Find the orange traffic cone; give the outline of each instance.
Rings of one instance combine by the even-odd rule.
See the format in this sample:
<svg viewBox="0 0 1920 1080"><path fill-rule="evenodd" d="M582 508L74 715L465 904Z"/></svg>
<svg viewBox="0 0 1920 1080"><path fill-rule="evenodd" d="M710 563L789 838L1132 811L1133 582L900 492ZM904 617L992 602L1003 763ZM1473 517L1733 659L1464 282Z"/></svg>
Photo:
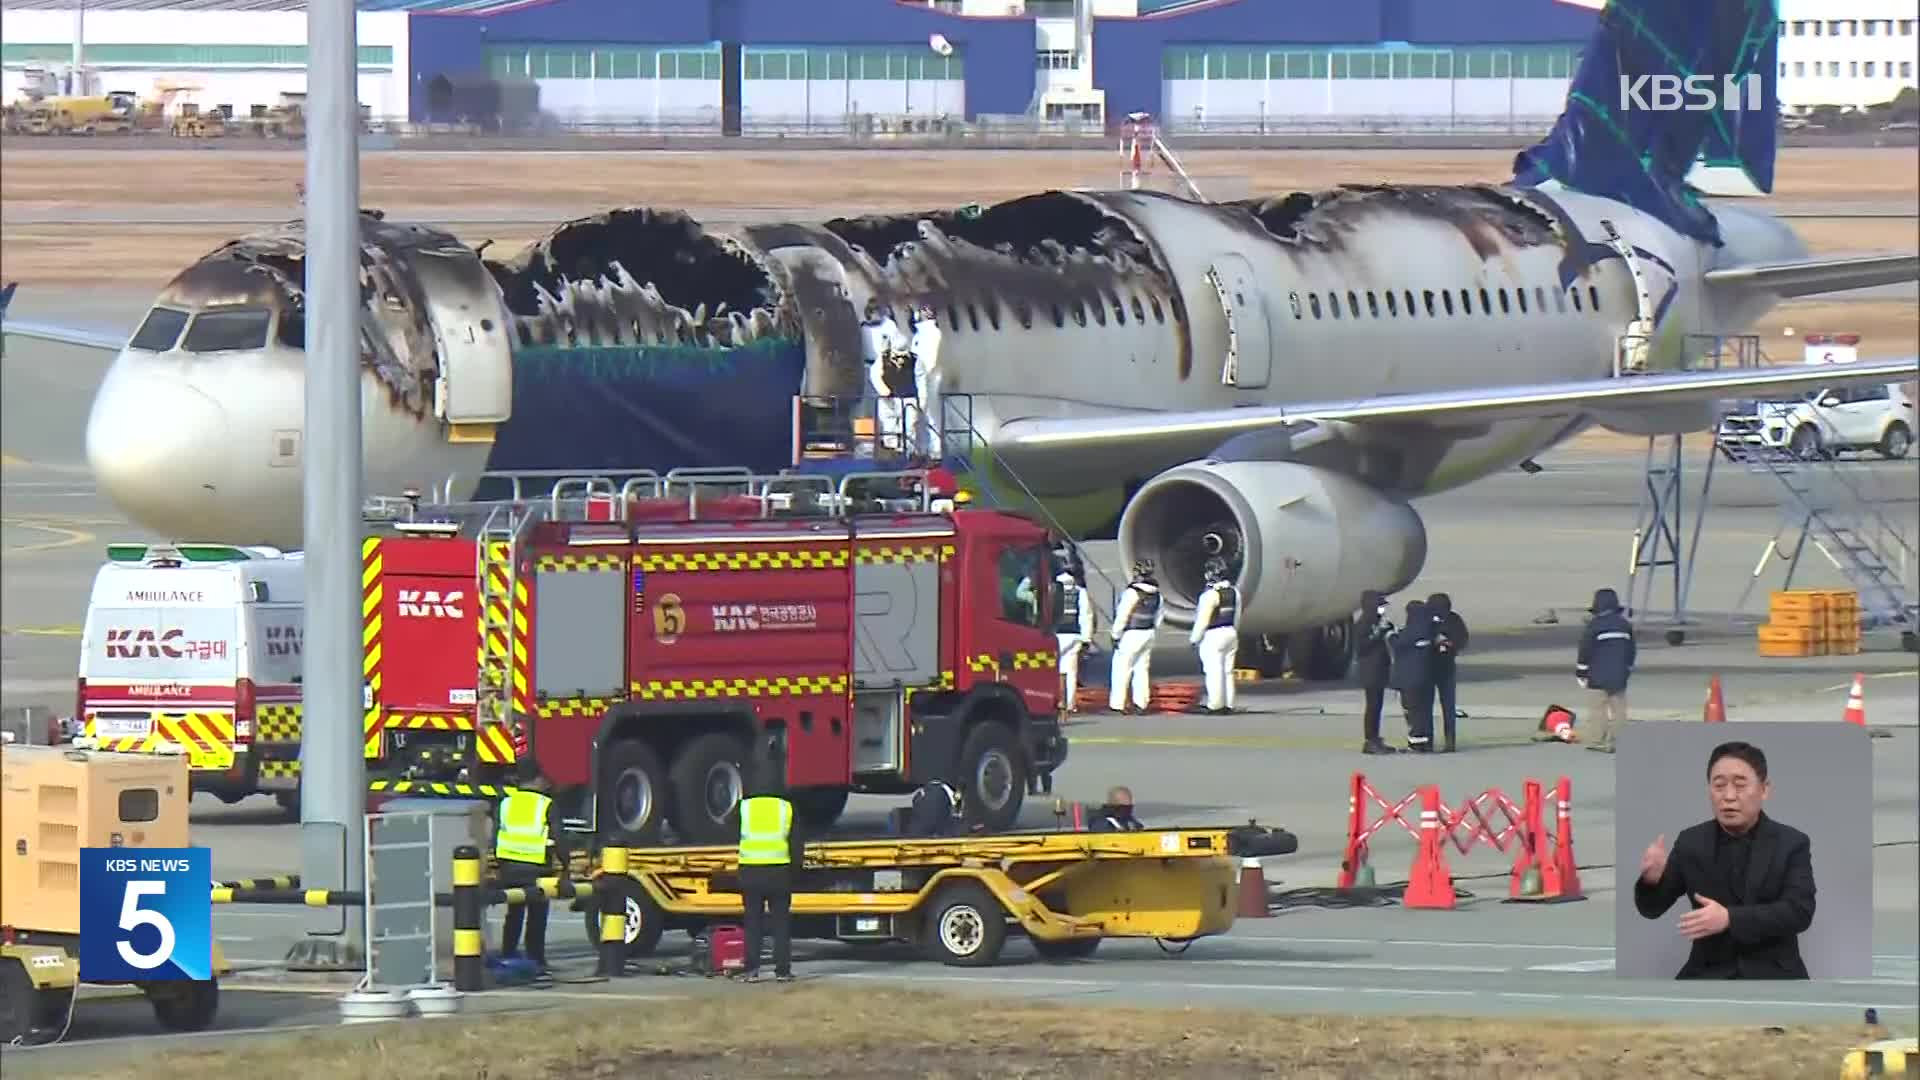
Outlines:
<svg viewBox="0 0 1920 1080"><path fill-rule="evenodd" d="M1864 687L1864 675L1856 673L1848 698L1843 718L1844 722L1864 727L1866 723L1863 695Z"/></svg>
<svg viewBox="0 0 1920 1080"><path fill-rule="evenodd" d="M1263 869L1258 859L1249 857L1243 859L1239 880L1238 902L1236 918L1267 918L1272 917Z"/></svg>
<svg viewBox="0 0 1920 1080"><path fill-rule="evenodd" d="M1454 909L1455 893L1452 880L1441 849L1440 801L1437 787L1429 785L1422 788L1421 830L1418 850L1414 858L1402 900L1405 907L1428 909Z"/></svg>
<svg viewBox="0 0 1920 1080"><path fill-rule="evenodd" d="M1726 716L1720 677L1715 674L1711 680L1708 695L1703 712L1703 722L1726 722Z"/></svg>

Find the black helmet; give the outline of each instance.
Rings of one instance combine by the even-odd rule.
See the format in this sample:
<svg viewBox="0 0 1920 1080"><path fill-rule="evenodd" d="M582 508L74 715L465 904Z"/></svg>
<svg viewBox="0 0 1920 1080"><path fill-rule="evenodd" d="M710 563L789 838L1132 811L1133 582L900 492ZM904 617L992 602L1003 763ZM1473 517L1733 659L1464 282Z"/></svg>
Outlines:
<svg viewBox="0 0 1920 1080"><path fill-rule="evenodd" d="M1216 557L1207 560L1203 567L1204 578L1209 583L1225 581L1228 577L1228 567L1223 559Z"/></svg>
<svg viewBox="0 0 1920 1080"><path fill-rule="evenodd" d="M1152 559L1136 559L1132 566L1132 574L1135 579L1150 579L1154 572L1154 564Z"/></svg>

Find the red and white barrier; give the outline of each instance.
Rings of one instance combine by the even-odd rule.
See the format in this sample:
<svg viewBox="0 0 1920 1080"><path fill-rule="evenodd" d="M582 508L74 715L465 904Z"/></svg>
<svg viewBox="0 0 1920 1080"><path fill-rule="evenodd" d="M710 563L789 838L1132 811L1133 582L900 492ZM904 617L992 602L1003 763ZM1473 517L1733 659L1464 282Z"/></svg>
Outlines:
<svg viewBox="0 0 1920 1080"><path fill-rule="evenodd" d="M1555 788L1556 828L1551 839L1545 830L1542 782L1530 778L1524 782L1523 805L1518 806L1497 788L1489 788L1453 809L1442 802L1438 787L1426 784L1396 802L1390 802L1358 772L1352 775L1349 800L1349 834L1338 880L1340 890L1352 889L1369 863L1371 841L1390 823L1397 823L1418 842L1403 901L1407 907L1449 909L1454 907L1455 893L1443 846L1448 840L1463 857L1477 844L1516 855L1509 878L1509 900L1534 902L1578 899L1582 896L1572 844L1570 779L1561 776ZM1418 825L1408 819L1407 812L1417 800L1421 806ZM1534 893L1529 876L1538 873L1539 891ZM1377 819L1369 816L1376 805L1382 813ZM1460 826L1468 825L1463 838Z"/></svg>

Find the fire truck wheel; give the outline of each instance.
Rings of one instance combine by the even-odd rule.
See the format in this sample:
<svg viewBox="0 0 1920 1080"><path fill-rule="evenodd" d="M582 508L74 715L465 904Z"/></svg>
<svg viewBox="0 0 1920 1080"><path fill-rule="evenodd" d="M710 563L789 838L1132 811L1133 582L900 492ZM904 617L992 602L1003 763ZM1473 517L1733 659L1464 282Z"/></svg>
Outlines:
<svg viewBox="0 0 1920 1080"><path fill-rule="evenodd" d="M1005 908L985 887L974 881L958 881L942 887L929 907L923 942L930 958L951 966L974 967L989 966L998 959L1007 935Z"/></svg>
<svg viewBox="0 0 1920 1080"><path fill-rule="evenodd" d="M639 739L627 738L612 743L603 765L599 815L603 831L602 842L633 846L650 846L660 840L663 806L667 789L665 771L653 750Z"/></svg>
<svg viewBox="0 0 1920 1080"><path fill-rule="evenodd" d="M1026 790L1026 764L1011 729L997 721L987 721L972 727L963 743L959 759L959 775L963 780L963 811L968 819L993 831L1011 828L1019 815Z"/></svg>
<svg viewBox="0 0 1920 1080"><path fill-rule="evenodd" d="M726 733L708 733L690 740L676 753L670 776L673 794L670 817L676 833L686 841L703 844L737 841L739 828L737 808L744 795L743 765L748 751L744 741Z"/></svg>
<svg viewBox="0 0 1920 1080"><path fill-rule="evenodd" d="M817 788L794 790L789 796L798 817L803 825L812 830L823 830L831 828L843 814L849 798L849 792L845 789Z"/></svg>

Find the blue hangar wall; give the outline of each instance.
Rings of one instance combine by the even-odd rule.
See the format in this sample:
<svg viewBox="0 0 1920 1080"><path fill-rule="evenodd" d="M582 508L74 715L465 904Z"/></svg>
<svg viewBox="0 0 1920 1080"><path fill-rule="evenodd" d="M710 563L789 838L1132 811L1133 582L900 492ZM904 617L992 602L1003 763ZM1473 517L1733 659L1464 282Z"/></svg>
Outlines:
<svg viewBox="0 0 1920 1080"><path fill-rule="evenodd" d="M1093 30L1094 84L1105 90L1110 119L1140 110L1178 120L1345 114L1553 116L1559 113L1578 53L1593 33L1596 12L1551 0L1349 0L1324 6L1307 0L1218 0L1212 4L1130 18L1095 18Z"/></svg>
<svg viewBox="0 0 1920 1080"><path fill-rule="evenodd" d="M550 0L499 13L410 15L411 119L417 122L448 121L472 109L472 100L449 89L497 80L529 80L540 86L540 111L564 118L713 124L730 134L756 119L793 123L803 117L836 122L847 112L966 116L1026 112L1036 79L1034 20L1026 17L962 17L886 0ZM943 57L928 46L932 34L942 34L955 48Z"/></svg>

